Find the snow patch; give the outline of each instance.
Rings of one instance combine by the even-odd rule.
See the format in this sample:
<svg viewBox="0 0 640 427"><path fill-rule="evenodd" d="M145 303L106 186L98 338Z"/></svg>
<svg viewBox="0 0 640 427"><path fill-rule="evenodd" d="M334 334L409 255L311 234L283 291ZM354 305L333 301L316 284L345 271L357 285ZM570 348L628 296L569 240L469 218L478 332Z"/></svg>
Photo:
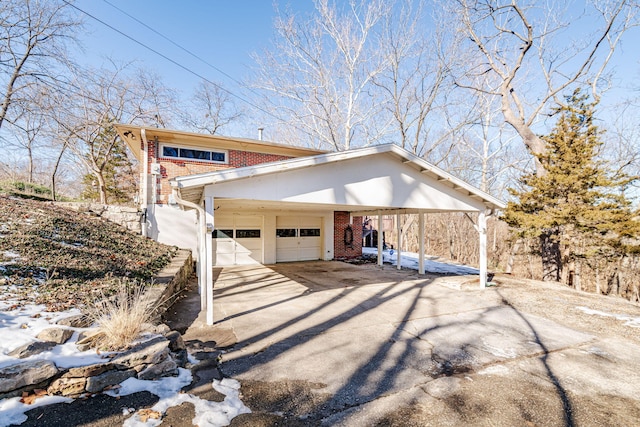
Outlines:
<svg viewBox="0 0 640 427"><path fill-rule="evenodd" d="M39 398L31 405L27 405L20 402L21 397L16 397L8 399L0 399L0 427L4 427L24 423L28 418L25 414L25 412L38 407L59 403L70 403L73 399L60 396L46 396Z"/></svg>
<svg viewBox="0 0 640 427"><path fill-rule="evenodd" d="M192 376L189 370L180 368L178 377L169 377L154 381L146 381L130 378L123 382L120 389L111 390L106 393L112 396L125 395L141 391L147 391L157 395L160 399L150 410L164 414L170 408L186 402L194 404L195 410L195 416L191 423L203 427L228 426L232 419L240 414L251 412L240 400L240 385L238 381L232 379L214 380L211 386L217 391L224 394L225 398L223 402L216 402L200 399L199 397L184 393L180 393L180 390L191 382ZM144 423L138 414L135 414L124 422L123 427L151 427L160 425L162 421L150 418Z"/></svg>
<svg viewBox="0 0 640 427"><path fill-rule="evenodd" d="M479 270L478 269L463 265L459 265L434 261L429 259L425 259L424 264L425 272L444 274L463 275L479 275ZM419 266L419 256L417 253L407 252L401 252L401 267L409 269L418 270ZM383 262L397 266L397 251L396 250L383 250ZM377 248L368 248L366 247L362 249L364 254L377 256Z"/></svg>
<svg viewBox="0 0 640 427"><path fill-rule="evenodd" d="M490 366L482 370L478 371L479 376L480 375L506 375L509 373L509 369L506 366L502 365L493 365L495 366Z"/></svg>
<svg viewBox="0 0 640 427"><path fill-rule="evenodd" d="M633 317L626 315L622 314L608 313L588 308L589 307L578 306L577 309L582 311L587 314L600 316L603 317L610 317L620 321L623 321L625 326L636 327L640 327L640 317Z"/></svg>
<svg viewBox="0 0 640 427"><path fill-rule="evenodd" d="M191 370L180 368L178 377L167 377L154 381L146 381L130 378L121 383L121 388L105 392L111 396L126 395L141 391L148 391L158 396L161 400L151 409L164 414L168 408L187 402L194 404L196 413L193 423L202 427L227 426L236 415L251 412L240 400L240 382L230 379L212 382L212 388L226 395L223 402L212 402L181 392L182 388L192 382ZM19 301L10 299L0 301L0 367L14 364L22 361L6 354L22 345L36 340L36 335L44 329L52 327L65 327L54 325L59 319L80 314L79 310L75 309L59 312L46 312L43 305L23 304ZM58 345L51 350L22 360L42 359L49 360L61 368L67 368L105 362L106 354L97 354L94 349L83 352L78 351L76 344L80 332L84 328L67 328L74 330L74 334L66 344ZM42 396L30 405L22 404L19 397L0 400L0 427L24 423L27 419L26 412L37 407L59 403L69 403L74 399L58 396ZM150 419L144 424L137 413L125 421L125 426L155 426L160 424L161 420ZM189 355L189 363L196 364L198 360ZM125 408L126 413L134 413L133 409Z"/></svg>

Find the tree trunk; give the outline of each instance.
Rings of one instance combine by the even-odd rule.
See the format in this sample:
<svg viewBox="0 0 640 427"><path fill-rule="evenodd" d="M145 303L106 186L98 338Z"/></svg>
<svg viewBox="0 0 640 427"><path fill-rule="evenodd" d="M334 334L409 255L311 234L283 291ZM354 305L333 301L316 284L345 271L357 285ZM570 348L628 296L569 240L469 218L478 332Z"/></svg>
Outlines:
<svg viewBox="0 0 640 427"><path fill-rule="evenodd" d="M107 204L107 192L106 183L104 178L101 172L96 172L95 175L98 181L98 191L100 199L100 203L103 204Z"/></svg>
<svg viewBox="0 0 640 427"><path fill-rule="evenodd" d="M560 281L562 270L562 263L559 242L554 237L555 233L551 230L549 230L540 235L540 242L542 262L543 274L542 281Z"/></svg>
<svg viewBox="0 0 640 427"><path fill-rule="evenodd" d="M34 168L33 153L31 147L29 147L31 146L27 147L28 159L28 183L32 184L33 182Z"/></svg>
<svg viewBox="0 0 640 427"><path fill-rule="evenodd" d="M517 239L511 249L510 254L508 259L505 273L508 274L512 274L513 266L516 257L522 243L522 239Z"/></svg>

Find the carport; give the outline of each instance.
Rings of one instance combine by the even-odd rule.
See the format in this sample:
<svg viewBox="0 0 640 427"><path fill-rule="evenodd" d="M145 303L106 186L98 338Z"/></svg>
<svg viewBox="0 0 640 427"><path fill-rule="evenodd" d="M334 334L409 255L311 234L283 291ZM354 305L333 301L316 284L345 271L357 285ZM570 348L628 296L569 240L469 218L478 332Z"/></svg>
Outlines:
<svg viewBox="0 0 640 427"><path fill-rule="evenodd" d="M424 214L432 212L463 212L473 221L479 234L480 250L480 286L485 287L487 271L486 238L486 219L497 210L506 207L503 202L436 167L396 145L389 144L352 150L298 158L253 166L180 177L171 180L173 201L188 209L195 209L198 213L198 273L202 309L206 311L207 324L213 324L213 294L214 238L218 219L238 221L242 218L252 219L249 214L264 214L263 228L253 230L257 236L267 236L261 243L260 260L266 264L276 262L276 243L265 230L275 230L277 218L304 221L318 217L324 228L321 260L333 259L333 223L328 213L339 211L349 212L351 216L377 215L380 223L383 215L419 214L419 253L424 254ZM378 240L378 264L382 265L382 239ZM424 274L424 262L420 256L419 273ZM398 268L401 268L401 251L397 250ZM398 233L397 249L402 247L401 233Z"/></svg>

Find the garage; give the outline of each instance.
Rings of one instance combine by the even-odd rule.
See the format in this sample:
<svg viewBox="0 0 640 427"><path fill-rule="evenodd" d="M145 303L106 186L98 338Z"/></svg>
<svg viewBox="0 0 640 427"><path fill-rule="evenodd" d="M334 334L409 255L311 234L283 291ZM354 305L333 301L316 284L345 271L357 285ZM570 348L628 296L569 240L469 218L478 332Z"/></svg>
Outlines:
<svg viewBox="0 0 640 427"><path fill-rule="evenodd" d="M278 216L276 219L276 262L304 261L321 259L322 249L321 229L322 223L322 217L294 216Z"/></svg>
<svg viewBox="0 0 640 427"><path fill-rule="evenodd" d="M263 262L263 246L264 236L263 217L258 215L249 216L237 215L216 217L216 228L213 232L213 264L222 266L258 264Z"/></svg>
<svg viewBox="0 0 640 427"><path fill-rule="evenodd" d="M199 258L208 262L198 264L199 283L208 324L213 324L213 266L235 264L334 259L340 246L346 243L346 232L352 218L376 215L382 222L382 215L395 215L398 225L403 214L418 214L419 253L424 253L424 215L433 212L463 212L473 222L479 236L480 287L485 287L487 278L486 235L486 218L505 206L503 202L451 175L396 145L381 145L339 152L322 154L194 175L177 177L171 180L173 200L186 209L197 209L198 245ZM418 257L418 273L424 274L424 257ZM401 251L396 251L396 265L402 266ZM378 265L382 265L382 247L379 239ZM222 237L211 239L211 231L216 231ZM247 212L254 212L262 217L247 217ZM402 248L401 236L395 244Z"/></svg>

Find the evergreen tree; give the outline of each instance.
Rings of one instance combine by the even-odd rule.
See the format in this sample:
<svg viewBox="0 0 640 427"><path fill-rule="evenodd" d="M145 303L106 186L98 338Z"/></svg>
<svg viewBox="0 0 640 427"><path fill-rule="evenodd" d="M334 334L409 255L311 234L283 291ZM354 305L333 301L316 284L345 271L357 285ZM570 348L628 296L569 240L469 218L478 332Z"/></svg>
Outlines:
<svg viewBox="0 0 640 427"><path fill-rule="evenodd" d="M567 105L558 110L559 119L550 135L542 137L546 144L546 155L538 157L546 173L541 175L529 174L521 177L522 191L510 190L520 201L509 203L503 219L522 236L540 239L541 254L551 247L551 258L543 259L543 279L560 281L564 265L568 264L577 268L582 260L611 256L615 253L627 252L629 248L625 243L640 235L640 222L634 220L630 201L624 196L624 188L631 180L627 177L612 177L607 174L605 162L598 157L603 146L602 134L594 123L593 112L595 105L577 90L567 101ZM544 262L551 264L555 268L545 268ZM572 274L567 279L572 282Z"/></svg>
<svg viewBox="0 0 640 427"><path fill-rule="evenodd" d="M133 165L127 154L126 149L112 125L106 125L100 132L92 149L86 156L86 164L92 165L91 172L83 175L83 191L81 197L86 200L101 201L121 204L132 202L134 197L137 193L136 182L137 176ZM102 190L100 183L104 183ZM101 195L101 191L105 194Z"/></svg>

